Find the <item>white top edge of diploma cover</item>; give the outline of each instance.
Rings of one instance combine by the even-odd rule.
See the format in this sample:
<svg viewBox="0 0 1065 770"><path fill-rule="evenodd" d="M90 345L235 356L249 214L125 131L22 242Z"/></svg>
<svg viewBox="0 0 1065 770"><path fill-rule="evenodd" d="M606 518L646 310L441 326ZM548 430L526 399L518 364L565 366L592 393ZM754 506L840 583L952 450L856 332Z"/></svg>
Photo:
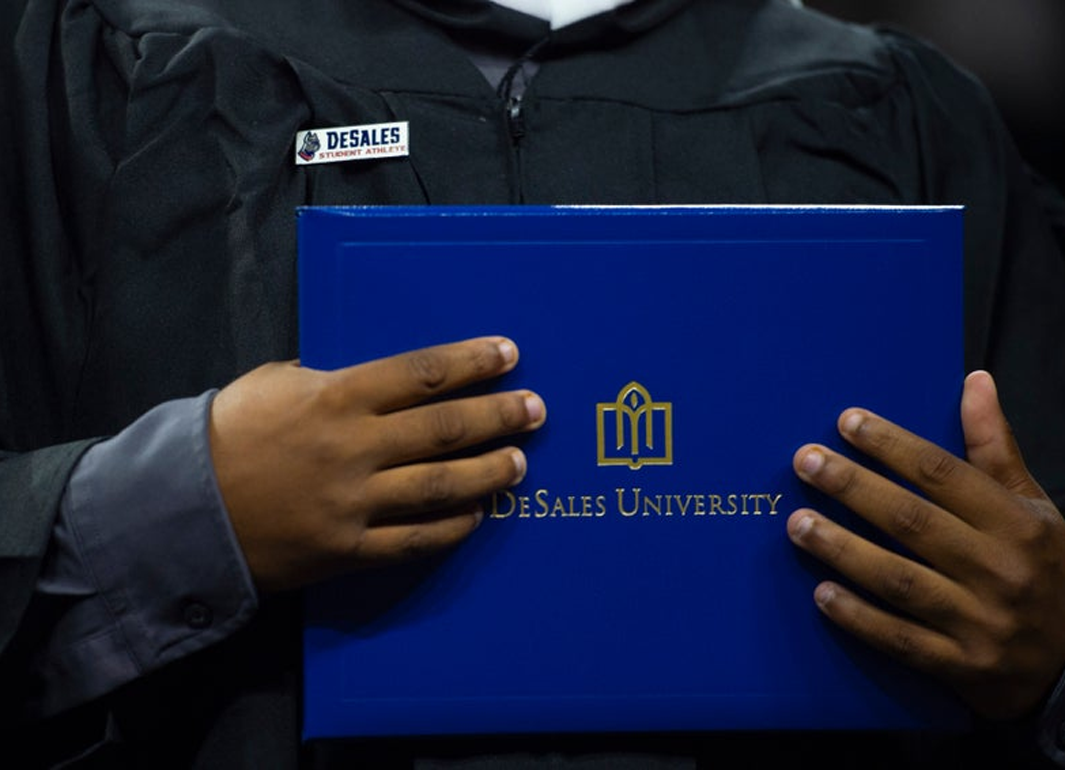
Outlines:
<svg viewBox="0 0 1065 770"><path fill-rule="evenodd" d="M966 725L965 712L948 692L837 631L815 608L811 592L829 572L790 544L784 527L790 511L812 505L883 542L852 514L798 481L790 467L794 451L805 442L821 442L854 456L834 431L837 416L846 406L863 405L960 454L959 400L962 380L962 210L957 207L532 207L312 207L299 210L301 361L326 370L433 344L490 334L510 335L522 350L518 368L487 388L530 388L544 396L549 418L541 431L517 439L529 456L529 474L519 486L488 501L482 527L456 550L416 565L345 577L308 590L304 634L304 737L765 729L956 729Z"/></svg>

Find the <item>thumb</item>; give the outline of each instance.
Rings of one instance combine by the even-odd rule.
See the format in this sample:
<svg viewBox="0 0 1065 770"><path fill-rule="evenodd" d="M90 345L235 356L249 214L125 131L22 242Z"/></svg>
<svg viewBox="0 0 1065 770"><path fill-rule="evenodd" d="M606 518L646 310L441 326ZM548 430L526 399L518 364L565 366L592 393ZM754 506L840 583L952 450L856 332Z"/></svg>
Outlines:
<svg viewBox="0 0 1065 770"><path fill-rule="evenodd" d="M1011 429L999 403L995 382L988 371L978 370L969 374L965 379L961 404L961 419L968 460L974 466L987 474L1011 491L1025 497L1044 497L1043 491L1029 473Z"/></svg>

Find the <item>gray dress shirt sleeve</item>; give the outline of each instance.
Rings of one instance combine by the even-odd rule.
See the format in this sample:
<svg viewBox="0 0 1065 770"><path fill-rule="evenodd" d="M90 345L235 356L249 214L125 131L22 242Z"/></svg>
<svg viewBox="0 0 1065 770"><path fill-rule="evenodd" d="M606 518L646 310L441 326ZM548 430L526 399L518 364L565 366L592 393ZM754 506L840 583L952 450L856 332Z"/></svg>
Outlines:
<svg viewBox="0 0 1065 770"><path fill-rule="evenodd" d="M52 608L46 640L34 657L31 674L35 693L30 712L44 717L102 695L169 662L195 652L234 633L252 617L258 606L256 591L223 504L212 465L208 437L209 409L214 390L197 398L172 401L155 408L118 435L91 448L78 463L67 486L34 602Z"/></svg>

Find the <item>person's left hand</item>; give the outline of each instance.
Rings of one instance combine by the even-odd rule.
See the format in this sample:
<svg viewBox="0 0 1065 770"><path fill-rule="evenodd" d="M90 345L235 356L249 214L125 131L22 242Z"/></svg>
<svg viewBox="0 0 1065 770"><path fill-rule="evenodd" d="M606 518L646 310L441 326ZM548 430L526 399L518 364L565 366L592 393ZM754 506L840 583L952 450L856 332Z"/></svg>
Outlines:
<svg viewBox="0 0 1065 770"><path fill-rule="evenodd" d="M787 522L791 541L885 603L875 604L832 580L816 586L814 597L820 610L840 627L908 665L945 681L977 713L992 720L1026 716L1046 698L1065 666L1065 520L1027 470L999 405L992 377L984 371L968 375L960 405L968 462L859 407L842 412L837 427L848 442L924 492L925 498L820 445L803 445L794 456L794 469L801 479L836 499L903 545L919 562L866 540L810 509L795 510Z"/></svg>

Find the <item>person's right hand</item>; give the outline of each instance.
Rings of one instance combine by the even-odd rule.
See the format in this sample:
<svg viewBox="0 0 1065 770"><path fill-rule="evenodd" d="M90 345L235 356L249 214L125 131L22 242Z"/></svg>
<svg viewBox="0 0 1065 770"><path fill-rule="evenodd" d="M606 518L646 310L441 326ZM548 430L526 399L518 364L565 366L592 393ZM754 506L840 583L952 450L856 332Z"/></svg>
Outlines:
<svg viewBox="0 0 1065 770"><path fill-rule="evenodd" d="M442 400L438 397L467 385L501 375L516 366L518 354L515 344L505 338L487 337L419 350L330 372L302 368L298 362L277 362L258 367L218 392L212 407L210 433L212 457L222 497L258 589L270 591L294 588L347 571L421 557L455 545L475 529L483 515L480 501L490 494L520 482L526 471L525 455L514 446L456 459L441 456L501 437L538 428L545 420L545 407L539 396L525 390Z"/></svg>

